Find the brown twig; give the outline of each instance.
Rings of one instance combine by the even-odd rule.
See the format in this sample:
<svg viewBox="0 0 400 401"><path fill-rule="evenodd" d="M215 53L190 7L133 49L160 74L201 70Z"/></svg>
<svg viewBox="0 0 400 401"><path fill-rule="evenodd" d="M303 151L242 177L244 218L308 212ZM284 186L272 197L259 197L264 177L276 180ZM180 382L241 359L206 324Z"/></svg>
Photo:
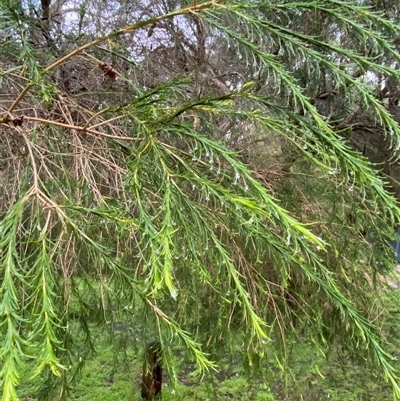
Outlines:
<svg viewBox="0 0 400 401"><path fill-rule="evenodd" d="M26 136L26 135L21 129L17 129L20 133L26 144L29 154L31 161L33 173L33 187L35 191L39 190L39 176L37 168L36 161L34 156L32 147L30 142Z"/></svg>
<svg viewBox="0 0 400 401"><path fill-rule="evenodd" d="M67 124L52 120L48 120L36 117L24 116L19 118L23 118L23 120L40 122L40 123L58 126L65 128L71 129L77 131L88 133L94 135L115 139L131 141L140 140L139 138L134 138L125 136L121 136L108 134L85 127Z"/></svg>

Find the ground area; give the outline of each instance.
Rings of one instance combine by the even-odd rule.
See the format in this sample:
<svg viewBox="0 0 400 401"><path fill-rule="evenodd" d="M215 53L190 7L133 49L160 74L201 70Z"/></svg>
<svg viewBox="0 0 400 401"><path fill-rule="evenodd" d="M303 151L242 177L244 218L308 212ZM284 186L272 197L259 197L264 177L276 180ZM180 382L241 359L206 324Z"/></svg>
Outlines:
<svg viewBox="0 0 400 401"><path fill-rule="evenodd" d="M290 350L290 363L284 374L276 363L271 363L270 368L261 360L262 366L249 375L246 367L233 358L227 358L219 367L217 372L211 372L203 378L193 377L193 365L183 357L177 368L179 383L174 386L165 373L161 400L209 401L216 400L224 401L233 400L281 401L285 400L298 401L326 400L335 401L385 401L393 400L393 394L390 387L379 374L379 370L366 365L363 360L351 360L335 350L325 357L311 343L306 346L293 343ZM132 349L125 353L120 352L112 345L104 341L103 345L96 354L87 361L81 372L71 384L71 388L65 400L82 401L140 401L142 365L137 353ZM29 380L22 385L22 401L36 401L40 392L39 379ZM48 399L55 400L56 393L48 392ZM42 388L42 394L47 390Z"/></svg>

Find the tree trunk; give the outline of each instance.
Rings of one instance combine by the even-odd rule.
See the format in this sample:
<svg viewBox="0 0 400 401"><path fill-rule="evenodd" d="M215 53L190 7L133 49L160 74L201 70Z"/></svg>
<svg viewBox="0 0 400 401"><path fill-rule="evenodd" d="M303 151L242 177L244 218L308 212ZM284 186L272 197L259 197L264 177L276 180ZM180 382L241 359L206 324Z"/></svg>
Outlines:
<svg viewBox="0 0 400 401"><path fill-rule="evenodd" d="M161 344L158 342L151 342L147 347L145 358L143 366L142 385L142 398L146 400L153 400L157 395L161 393L162 381L161 351Z"/></svg>

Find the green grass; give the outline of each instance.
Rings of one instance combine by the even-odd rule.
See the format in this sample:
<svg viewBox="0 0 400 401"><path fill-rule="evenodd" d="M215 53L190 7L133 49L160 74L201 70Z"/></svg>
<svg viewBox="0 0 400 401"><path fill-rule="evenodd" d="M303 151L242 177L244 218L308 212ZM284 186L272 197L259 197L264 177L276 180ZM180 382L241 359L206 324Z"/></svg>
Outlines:
<svg viewBox="0 0 400 401"><path fill-rule="evenodd" d="M240 348L237 343L234 348L239 350L234 356L219 358L215 358L220 361L218 372L211 372L201 379L192 375L194 368L190 361L185 360L183 350L176 347L178 383L175 387L165 374L161 400L170 401L230 401L234 400L239 401L311 401L315 400L344 401L385 401L394 400L391 388L382 378L379 371L362 359L352 359L334 343L329 345L324 351L327 357L312 343L304 345L294 341L288 345L289 362L284 373L272 356L273 352L264 351L266 356L259 361L252 361L254 367L249 374L249 361L240 355ZM139 401L141 389L142 355L129 344L131 332L116 332L114 347L110 342L109 335L98 335L96 346L97 352L86 361L81 373L71 385L69 396L64 400L73 401ZM389 332L389 350L395 358L398 352L394 339L399 331L398 312L398 300L388 302L388 308L391 312L392 319ZM36 401L41 382L39 377L31 379L28 371L20 388L22 401ZM126 352L119 351L118 342L127 343L128 347ZM57 393L49 393L49 400L58 400ZM400 372L400 362L395 362Z"/></svg>
<svg viewBox="0 0 400 401"><path fill-rule="evenodd" d="M391 389L376 372L357 362L345 359L341 361L337 355L326 359L316 353L312 345L298 347L294 344L292 352L291 363L285 375L280 372L276 366L271 364L270 370L264 366L262 374L253 373L250 377L245 376L241 366L225 362L219 371L208 375L202 379L192 377L193 366L182 361L179 373L180 384L173 387L167 377L164 380L162 400L209 401L215 400L226 401L236 400L279 401L287 400L296 401L328 400L333 401L384 401L393 400ZM88 360L80 376L71 389L68 400L75 401L140 401L142 363L131 349L126 355L116 353L116 349L105 342L95 356ZM36 401L39 381L23 383L21 401ZM55 393L50 399L56 400Z"/></svg>

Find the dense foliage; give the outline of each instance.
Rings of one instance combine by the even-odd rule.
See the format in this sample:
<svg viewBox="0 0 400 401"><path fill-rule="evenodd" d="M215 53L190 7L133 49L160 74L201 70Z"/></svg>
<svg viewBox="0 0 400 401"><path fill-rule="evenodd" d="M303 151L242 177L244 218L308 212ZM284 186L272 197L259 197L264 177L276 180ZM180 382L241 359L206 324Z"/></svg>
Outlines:
<svg viewBox="0 0 400 401"><path fill-rule="evenodd" d="M216 366L208 354L214 347L227 352L231 338L262 365L265 343L274 342L277 361L285 360L287 340L292 337L324 347L336 340L351 354L370 357L400 397L398 379L385 346L384 276L395 267L390 245L400 214L393 192L396 188L367 157L352 148L354 132L375 132L389 160L396 161L400 144L400 129L395 117L397 102L399 29L392 9L379 10L357 1L317 0L312 2L223 0L188 3L174 1L154 2L37 2L4 0L0 3L1 150L0 243L0 311L2 400L17 400L17 386L27 367L37 376L50 372L44 388L55 385L61 398L87 356L96 349L95 334L100 326L104 331L120 323L131 325L139 345L159 338L166 367L175 375L172 347L183 344L195 361L200 372Z"/></svg>

